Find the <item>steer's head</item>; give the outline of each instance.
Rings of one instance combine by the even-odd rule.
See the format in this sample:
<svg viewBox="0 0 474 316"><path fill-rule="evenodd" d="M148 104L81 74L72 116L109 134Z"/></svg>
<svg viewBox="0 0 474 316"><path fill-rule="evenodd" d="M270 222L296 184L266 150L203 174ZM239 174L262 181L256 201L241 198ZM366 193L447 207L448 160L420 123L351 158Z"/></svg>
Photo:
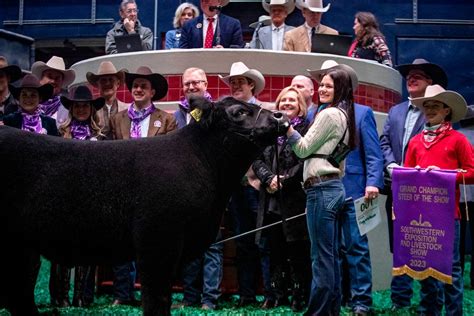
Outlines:
<svg viewBox="0 0 474 316"><path fill-rule="evenodd" d="M263 109L257 105L239 101L231 97L229 97L214 103L201 98L191 100L191 107L193 110L191 113L198 121L211 129L218 129L224 131L227 135L231 134L237 139L246 140L260 147L267 146L275 143L277 137L285 134L289 126L289 121L287 117L280 112L273 112Z"/></svg>

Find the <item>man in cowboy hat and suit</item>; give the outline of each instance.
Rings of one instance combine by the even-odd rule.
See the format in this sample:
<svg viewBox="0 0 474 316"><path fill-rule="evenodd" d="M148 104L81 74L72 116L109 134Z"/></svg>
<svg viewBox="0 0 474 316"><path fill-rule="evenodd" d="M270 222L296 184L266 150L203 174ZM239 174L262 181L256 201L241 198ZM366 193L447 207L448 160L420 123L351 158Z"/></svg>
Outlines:
<svg viewBox="0 0 474 316"><path fill-rule="evenodd" d="M54 56L49 59L47 63L40 61L35 62L32 66L31 72L39 79L41 84L45 84L47 83L52 84L54 88L53 97L46 101L41 103L40 108L42 113L55 119L58 127L63 123L64 123L68 116L68 112L61 103L60 98L62 90L67 88L75 79L75 71L70 69L66 70L65 64L63 58Z"/></svg>
<svg viewBox="0 0 474 316"><path fill-rule="evenodd" d="M115 139L125 139L147 137L162 135L176 129L176 121L172 115L159 109L154 106L153 101L157 101L165 96L168 89L168 85L166 79L161 75L157 73L153 73L149 67L142 66L137 69L136 73L125 73L125 81L128 88L132 95L133 101L129 106L127 110L124 110L118 113L113 117L111 122L113 135Z"/></svg>
<svg viewBox="0 0 474 316"><path fill-rule="evenodd" d="M295 5L294 0L272 0L268 3L266 0L262 0L262 7L270 14L272 23L270 25L259 28L256 28L249 48L276 50L281 51L283 48L283 41L284 33L295 28L285 24L286 17L293 12Z"/></svg>
<svg viewBox="0 0 474 316"><path fill-rule="evenodd" d="M0 56L0 123L2 120L3 116L18 111L18 102L13 96L10 92L9 88L9 84L18 80L21 76L21 70L18 66L14 65L8 65L8 61L4 56Z"/></svg>
<svg viewBox="0 0 474 316"><path fill-rule="evenodd" d="M151 29L143 26L138 19L138 8L135 0L122 0L119 9L119 13L121 20L115 23L112 29L108 31L106 38L106 44L105 46L106 54L117 54L117 49L115 39L116 36L122 36L126 34L131 34L138 33L140 36L143 50L151 50L153 45L153 34Z"/></svg>
<svg viewBox="0 0 474 316"><path fill-rule="evenodd" d="M384 167L387 179L391 178L393 168L399 166L403 165L409 140L422 131L426 120L417 107L409 100L393 106L389 111L380 140L382 151L384 158ZM396 67L400 73L406 80L406 87L410 98L416 98L423 97L426 89L429 85L438 84L445 88L447 87L448 79L446 74L441 67L426 60L420 58L415 60L410 64L400 65ZM391 289L392 309L394 310L410 306L413 292L412 287L412 279L406 275L396 276L392 278ZM387 194L386 207L389 228L390 248L393 249L392 194L390 188L390 184L386 184L385 190Z"/></svg>
<svg viewBox="0 0 474 316"><path fill-rule="evenodd" d="M242 48L244 45L241 26L238 20L220 13L221 8L228 4L230 0L201 0L201 8L203 15L186 22L183 27L180 40L179 48Z"/></svg>
<svg viewBox="0 0 474 316"><path fill-rule="evenodd" d="M340 34L335 30L320 23L323 14L329 10L330 4L323 8L323 0L297 0L296 3L297 8L300 9L305 20L304 24L286 33L285 32L283 50L290 51L311 52L311 42L313 34L330 34L335 35Z"/></svg>
<svg viewBox="0 0 474 316"><path fill-rule="evenodd" d="M251 167L250 167L240 186L233 194L229 205L229 209L234 227L234 233L239 234L256 228L256 218L259 192L254 188L259 186L257 178ZM237 269L240 300L238 305L243 306L255 303L256 281L256 274L259 264L259 249L255 244L253 236L247 236L236 240L236 245ZM257 69L250 69L242 62L234 62L231 67L229 76L218 76L230 88L231 96L238 100L269 108L269 105L264 105L255 97L264 89L265 83L265 78ZM271 288L268 255L261 251L261 265L265 291L265 297L264 308L272 308L275 301Z"/></svg>
<svg viewBox="0 0 474 316"><path fill-rule="evenodd" d="M352 197L351 201L345 203L341 218L341 223L343 240L342 244L343 266L343 284L347 284L349 288L347 300L354 315L361 316L369 315L372 306L372 273L368 241L367 236L360 234L357 224L354 200L364 197L368 200L375 199L383 185L383 158L380 146L374 114L370 107L354 103L355 116L358 145L348 155L345 162L345 174L342 180L346 193L346 198ZM307 71L319 82L327 71L338 68L346 71L351 78L353 92L357 89L358 83L357 74L351 66L340 64L332 60L325 60L321 66L321 70Z"/></svg>
<svg viewBox="0 0 474 316"><path fill-rule="evenodd" d="M110 125L110 120L115 114L128 108L127 104L117 99L117 91L121 84L124 83L126 69L122 69L118 72L112 62L108 61L103 61L99 66L97 73L87 72L86 77L88 82L94 87L98 89L101 97L105 98L106 102L104 107L97 112L100 120L100 127L102 128L102 132L106 137L107 140L114 139Z"/></svg>

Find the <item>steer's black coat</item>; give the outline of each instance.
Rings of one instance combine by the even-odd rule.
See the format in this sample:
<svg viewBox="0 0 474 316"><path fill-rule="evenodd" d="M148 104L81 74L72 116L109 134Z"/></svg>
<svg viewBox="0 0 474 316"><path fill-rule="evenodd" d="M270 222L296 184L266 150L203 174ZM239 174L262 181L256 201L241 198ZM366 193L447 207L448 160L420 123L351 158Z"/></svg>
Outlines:
<svg viewBox="0 0 474 316"><path fill-rule="evenodd" d="M277 135L286 131L287 119L275 119L280 115L228 98L214 104L201 99L192 101L193 106L202 109L202 120L169 135L137 140L102 142L75 141L30 133L7 127L0 127L0 162L3 173L0 182L0 239L2 255L0 266L0 297L7 305L13 315L37 315L31 280L32 266L40 254L57 262L68 264L105 263L116 263L136 258L142 284L144 315L169 315L172 277L180 261L203 252L215 238L222 214L234 186L238 184L245 172L264 146L275 141Z"/></svg>

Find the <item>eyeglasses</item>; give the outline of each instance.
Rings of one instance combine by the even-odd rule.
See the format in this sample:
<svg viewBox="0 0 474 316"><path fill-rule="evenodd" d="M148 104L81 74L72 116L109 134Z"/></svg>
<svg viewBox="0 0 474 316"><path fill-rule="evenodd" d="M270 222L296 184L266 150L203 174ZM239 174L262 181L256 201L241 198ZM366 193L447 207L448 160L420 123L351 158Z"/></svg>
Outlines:
<svg viewBox="0 0 474 316"><path fill-rule="evenodd" d="M134 13L138 13L139 11L139 9L127 9L125 12L128 14Z"/></svg>
<svg viewBox="0 0 474 316"><path fill-rule="evenodd" d="M204 80L196 80L192 81L188 81L183 83L183 86L188 87L192 86L190 85L196 86L200 85L202 83L207 81Z"/></svg>
<svg viewBox="0 0 474 316"><path fill-rule="evenodd" d="M408 75L406 78L407 82L408 81L413 79L414 80L430 80L431 78L427 76L420 74L411 74L413 75Z"/></svg>

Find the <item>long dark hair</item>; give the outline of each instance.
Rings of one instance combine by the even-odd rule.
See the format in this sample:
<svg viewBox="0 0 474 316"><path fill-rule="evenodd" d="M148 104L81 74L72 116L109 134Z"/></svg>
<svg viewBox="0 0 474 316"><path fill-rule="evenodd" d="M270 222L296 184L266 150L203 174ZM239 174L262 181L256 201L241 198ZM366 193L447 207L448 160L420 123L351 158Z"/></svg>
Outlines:
<svg viewBox="0 0 474 316"><path fill-rule="evenodd" d="M378 36L384 38L383 34L380 32L379 25L375 16L375 15L370 12L357 12L355 17L363 28L363 33L360 38L359 38L363 45L366 45L369 41L373 39L374 36Z"/></svg>
<svg viewBox="0 0 474 316"><path fill-rule="evenodd" d="M357 138L355 122L354 100L353 93L351 78L348 72L341 68L335 68L328 70L325 75L331 76L334 84L334 97L331 106L335 107L339 107L340 109L344 110L347 115L348 120L347 120L349 135L349 144L348 144L351 149L355 148L357 144Z"/></svg>

